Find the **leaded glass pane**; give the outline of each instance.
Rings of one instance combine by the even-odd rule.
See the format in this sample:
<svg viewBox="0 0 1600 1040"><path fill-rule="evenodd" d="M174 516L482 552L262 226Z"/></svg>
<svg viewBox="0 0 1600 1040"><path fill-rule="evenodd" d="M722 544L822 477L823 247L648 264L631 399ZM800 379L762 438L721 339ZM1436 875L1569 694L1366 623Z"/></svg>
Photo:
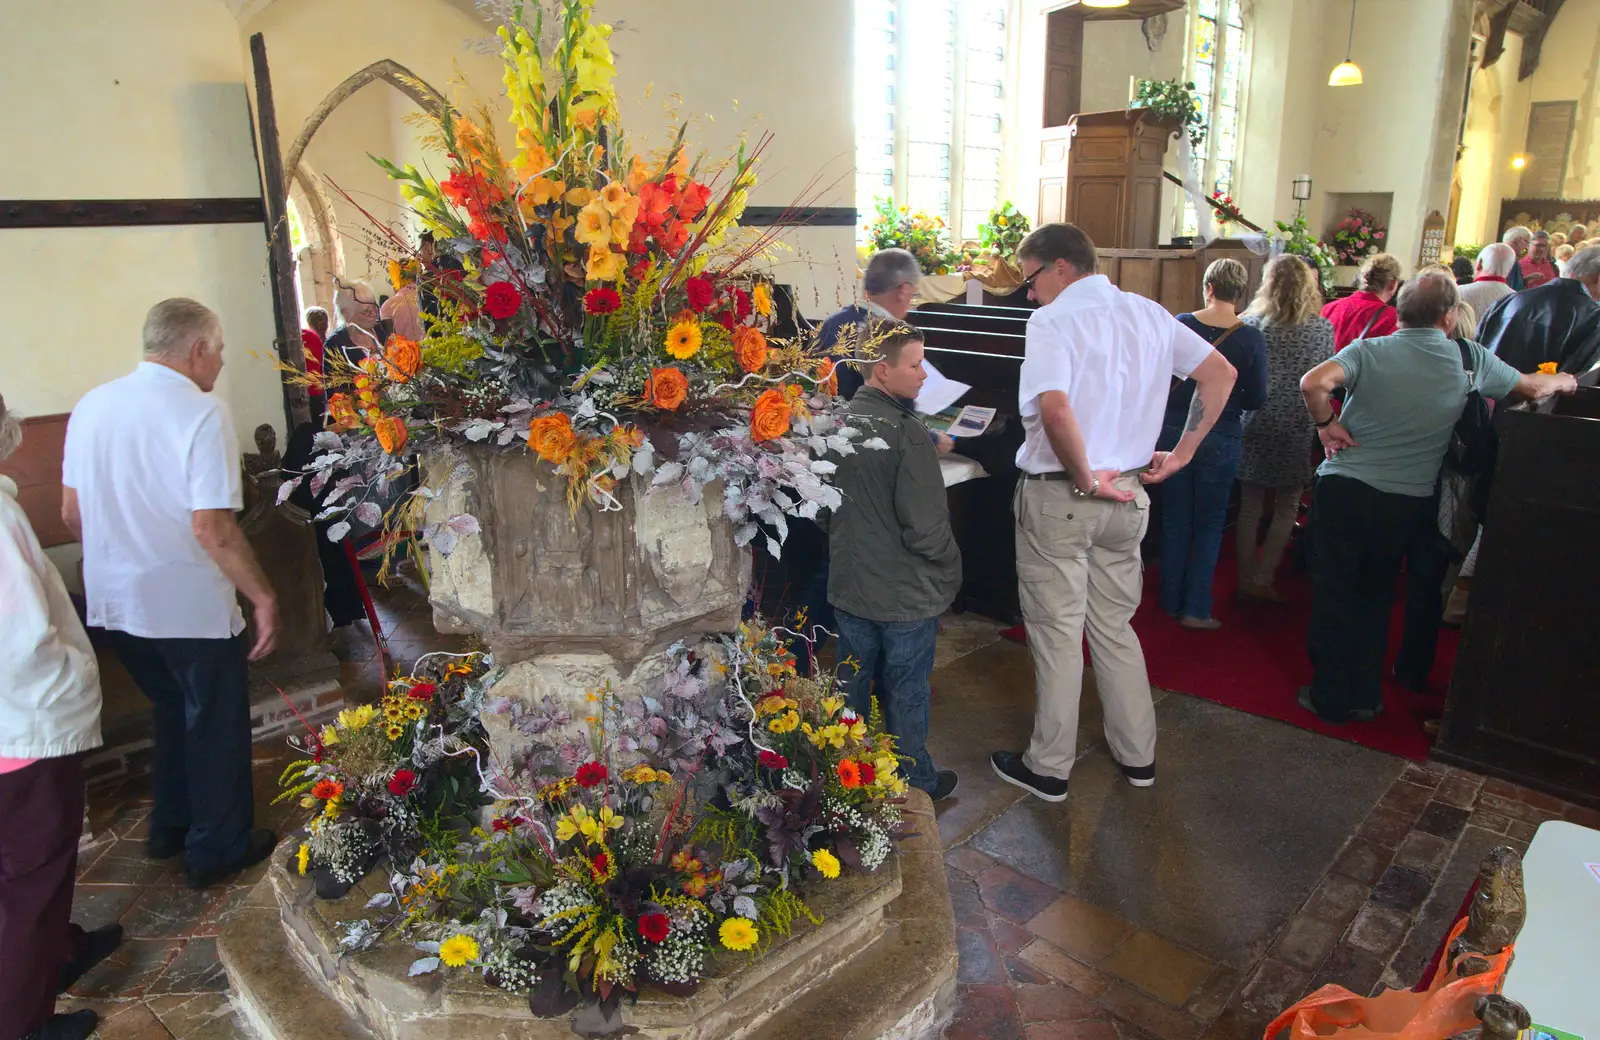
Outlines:
<svg viewBox="0 0 1600 1040"><path fill-rule="evenodd" d="M870 221L875 199L892 196L894 179L895 52L897 44L895 20L895 0L856 0L856 50L863 59L856 62L854 87L858 133L856 153L856 201L861 227Z"/></svg>
<svg viewBox="0 0 1600 1040"><path fill-rule="evenodd" d="M907 161L908 206L948 219L950 150L954 88L956 11L955 0L917 0L907 30L909 82L905 106L909 120L909 150Z"/></svg>
<svg viewBox="0 0 1600 1040"><path fill-rule="evenodd" d="M1217 38L1217 26L1214 18L1202 17L1197 20L1193 52L1197 61L1215 61Z"/></svg>
<svg viewBox="0 0 1600 1040"><path fill-rule="evenodd" d="M1218 0L1199 0L1198 7L1199 13L1204 16L1209 16L1214 19L1218 14Z"/></svg>

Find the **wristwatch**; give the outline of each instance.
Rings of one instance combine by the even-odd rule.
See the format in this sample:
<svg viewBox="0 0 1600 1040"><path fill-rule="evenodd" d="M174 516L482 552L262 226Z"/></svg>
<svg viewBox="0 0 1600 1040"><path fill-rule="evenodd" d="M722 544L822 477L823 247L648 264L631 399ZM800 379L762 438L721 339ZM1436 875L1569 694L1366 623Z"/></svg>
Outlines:
<svg viewBox="0 0 1600 1040"><path fill-rule="evenodd" d="M1079 497L1086 498L1093 497L1097 492L1100 486L1100 481L1097 475L1091 475L1091 487L1086 491L1080 489L1077 485L1075 481L1071 483L1070 487L1073 494Z"/></svg>

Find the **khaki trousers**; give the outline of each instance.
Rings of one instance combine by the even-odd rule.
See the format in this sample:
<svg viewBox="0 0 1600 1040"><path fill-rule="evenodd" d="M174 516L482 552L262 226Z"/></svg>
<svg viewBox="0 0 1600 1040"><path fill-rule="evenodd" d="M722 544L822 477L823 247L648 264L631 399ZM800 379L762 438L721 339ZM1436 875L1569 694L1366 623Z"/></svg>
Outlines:
<svg viewBox="0 0 1600 1040"><path fill-rule="evenodd" d="M1136 474L1117 479L1116 487L1137 492L1134 502L1122 503L1077 497L1068 481L1020 480L1014 501L1019 596L1036 676L1036 711L1033 735L1023 763L1036 773L1067 780L1075 761L1083 666L1083 637L1087 633L1108 742L1115 759L1126 766L1142 767L1155 762L1156 721L1143 651L1130 623L1142 595L1142 563L1139 547L1149 519L1149 498Z"/></svg>

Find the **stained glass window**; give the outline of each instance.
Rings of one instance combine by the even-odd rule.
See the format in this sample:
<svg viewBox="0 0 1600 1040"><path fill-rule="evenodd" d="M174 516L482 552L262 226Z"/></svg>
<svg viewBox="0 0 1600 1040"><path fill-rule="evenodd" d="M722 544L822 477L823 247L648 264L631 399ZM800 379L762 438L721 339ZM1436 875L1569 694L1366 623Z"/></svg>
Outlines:
<svg viewBox="0 0 1600 1040"><path fill-rule="evenodd" d="M1209 128L1205 141L1195 149L1201 190L1208 194L1216 190L1232 196L1238 172L1238 144L1248 53L1248 41L1240 0L1193 0L1190 19L1189 79L1194 82L1201 114ZM1198 231L1193 201L1186 199L1180 210L1178 234L1190 235Z"/></svg>

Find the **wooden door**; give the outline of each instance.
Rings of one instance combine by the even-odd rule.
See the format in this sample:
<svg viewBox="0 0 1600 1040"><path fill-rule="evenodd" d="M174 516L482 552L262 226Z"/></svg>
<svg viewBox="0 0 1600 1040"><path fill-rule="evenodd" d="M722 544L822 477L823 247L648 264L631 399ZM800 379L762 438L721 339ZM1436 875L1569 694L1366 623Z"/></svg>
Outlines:
<svg viewBox="0 0 1600 1040"><path fill-rule="evenodd" d="M1080 109L1083 37L1083 19L1073 7L1049 13L1047 17L1047 34L1043 128L1062 127Z"/></svg>
<svg viewBox="0 0 1600 1040"><path fill-rule="evenodd" d="M1040 137L1038 161L1038 224L1068 220L1066 198L1068 159L1071 142L1071 126L1047 128Z"/></svg>

